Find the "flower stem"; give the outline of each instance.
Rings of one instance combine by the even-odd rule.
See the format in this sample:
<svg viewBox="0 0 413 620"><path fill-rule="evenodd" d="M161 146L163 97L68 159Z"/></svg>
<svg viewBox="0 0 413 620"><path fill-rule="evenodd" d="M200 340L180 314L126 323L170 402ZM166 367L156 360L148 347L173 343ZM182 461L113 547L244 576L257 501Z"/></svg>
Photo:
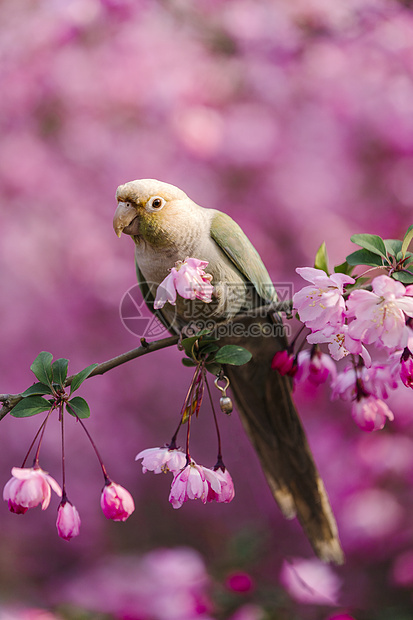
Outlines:
<svg viewBox="0 0 413 620"><path fill-rule="evenodd" d="M187 423L187 428L186 447L186 452L187 464L189 464L191 460L191 458L189 452L190 429L191 425L191 420L192 416L190 415L189 415Z"/></svg>
<svg viewBox="0 0 413 620"><path fill-rule="evenodd" d="M201 361L197 366L194 373L189 387L180 413L180 418L178 426L173 436L169 445L169 449L176 449L176 441L178 433L182 425L183 416L186 408L191 399L192 392L196 381L199 370L201 366Z"/></svg>
<svg viewBox="0 0 413 620"><path fill-rule="evenodd" d="M50 412L49 412L46 417L43 421L38 430L32 442L31 443L26 455L24 459L21 467L24 468L25 465L31 451L39 435L46 423Z"/></svg>
<svg viewBox="0 0 413 620"><path fill-rule="evenodd" d="M105 466L97 448L89 432L81 419L70 406L69 403L66 403L66 406L70 407L72 412L73 412L77 420L81 425L89 440L94 450L100 464L105 481L105 483L110 483L110 479L107 473Z"/></svg>
<svg viewBox="0 0 413 620"><path fill-rule="evenodd" d="M62 500L66 499L66 495L65 474L65 458L64 435L64 423L63 406L60 402L59 411L59 416L61 423L61 434L62 456Z"/></svg>
<svg viewBox="0 0 413 620"><path fill-rule="evenodd" d="M46 418L40 428L32 444L32 446L34 442L39 434L41 434L40 435L33 463L33 467L39 467L38 463L40 450L47 422L50 416L50 415L54 408L54 406L52 406L50 410L48 412Z"/></svg>
<svg viewBox="0 0 413 620"><path fill-rule="evenodd" d="M212 396L207 378L207 376L205 376L205 381L210 401L214 419L217 436L218 448L217 460L218 462L222 462L222 454L221 439L218 422L215 409L214 406Z"/></svg>

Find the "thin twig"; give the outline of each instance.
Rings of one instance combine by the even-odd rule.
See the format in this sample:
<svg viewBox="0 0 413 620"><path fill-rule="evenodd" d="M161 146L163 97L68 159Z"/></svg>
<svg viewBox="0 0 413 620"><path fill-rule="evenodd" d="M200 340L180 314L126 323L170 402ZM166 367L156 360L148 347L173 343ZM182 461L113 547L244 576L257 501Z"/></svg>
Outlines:
<svg viewBox="0 0 413 620"><path fill-rule="evenodd" d="M175 345L178 341L179 337L178 335L175 336L170 336L166 338L143 345L99 364L91 373L88 378L99 375L102 375L116 367L133 360L143 355L159 350ZM74 375L70 375L65 382L65 387L70 386L73 379Z"/></svg>

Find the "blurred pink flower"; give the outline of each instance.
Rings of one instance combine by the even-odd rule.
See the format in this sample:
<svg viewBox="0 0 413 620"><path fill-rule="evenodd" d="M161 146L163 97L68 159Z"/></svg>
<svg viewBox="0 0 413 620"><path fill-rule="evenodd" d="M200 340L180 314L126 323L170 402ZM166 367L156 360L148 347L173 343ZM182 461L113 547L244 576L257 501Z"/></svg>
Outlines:
<svg viewBox="0 0 413 620"><path fill-rule="evenodd" d="M342 533L347 539L349 546L352 541L355 550L360 554L360 543L365 544L370 541L384 540L385 544L390 542L403 523L405 512L403 507L398 500L396 492L374 487L372 484L370 487L343 497L341 512Z"/></svg>
<svg viewBox="0 0 413 620"><path fill-rule="evenodd" d="M208 261L202 261L195 258L188 257L182 262L178 262L158 287L154 304L155 309L162 308L166 302L175 305L177 292L183 298L192 300L197 299L201 300L207 303L211 302L211 298L214 288L211 284L212 275L205 273L204 269L208 265Z"/></svg>
<svg viewBox="0 0 413 620"><path fill-rule="evenodd" d="M212 620L208 612L212 606L207 594L210 581L203 558L198 552L191 548L179 548L167 549L159 548L140 557L134 554L105 557L70 579L64 579L55 599L61 604L62 600L78 607L120 619L165 620Z"/></svg>
<svg viewBox="0 0 413 620"><path fill-rule="evenodd" d="M337 373L336 366L334 362L329 355L325 354L318 350L313 352L307 349L300 352L297 357L297 372L295 376L296 383L301 383L308 382L316 386L326 382L329 377L331 381L336 377Z"/></svg>
<svg viewBox="0 0 413 620"><path fill-rule="evenodd" d="M297 370L297 367L295 363L295 357L293 354L289 353L287 349L285 349L276 352L272 360L271 368L278 371L282 375L294 376Z"/></svg>
<svg viewBox="0 0 413 620"><path fill-rule="evenodd" d="M356 318L349 324L349 332L352 337L367 344L374 344L390 349L397 349L404 348L408 342L409 331L405 321L405 312L408 316L413 317L413 298L406 294L406 289L404 285L385 275L375 277L372 283L373 291L359 290L353 291L347 300L348 316Z"/></svg>
<svg viewBox="0 0 413 620"><path fill-rule="evenodd" d="M388 361L383 363L373 362L369 368L362 368L361 376L363 381L363 384L367 392L379 398L387 399L389 396L389 391L397 388L399 384L397 380L398 364L395 364L393 359L389 357Z"/></svg>
<svg viewBox="0 0 413 620"><path fill-rule="evenodd" d="M208 502L212 501L216 501L219 503L229 503L234 498L235 494L234 485L228 469L226 467L224 473L220 467L219 469L213 470L216 475L221 483L221 489L218 493L213 489L210 483L208 481L208 487L209 487L207 499Z"/></svg>
<svg viewBox="0 0 413 620"><path fill-rule="evenodd" d="M105 484L104 488L103 488L100 501L102 510L106 517L115 521L125 521L134 512L135 508L134 501L130 493L125 488L118 484L110 481L110 484Z"/></svg>
<svg viewBox="0 0 413 620"><path fill-rule="evenodd" d="M400 367L400 377L404 385L407 387L413 388L413 359L410 354L405 360L402 356Z"/></svg>
<svg viewBox="0 0 413 620"><path fill-rule="evenodd" d="M70 541L74 537L78 536L80 532L80 526L81 522L79 514L76 508L67 499L63 499L58 509L58 514L56 524L59 536L65 540Z"/></svg>
<svg viewBox="0 0 413 620"><path fill-rule="evenodd" d="M310 559L294 558L290 561L284 561L282 567L280 575L280 580L282 584L293 599L300 603L309 604L315 604L336 605L338 600L338 596L341 585L341 581L329 566L316 559Z"/></svg>
<svg viewBox="0 0 413 620"><path fill-rule="evenodd" d="M406 479L410 480L413 469L413 440L409 437L403 434L394 433L388 434L384 433L373 437L369 434L359 435L356 448L357 458L361 466L367 466L374 474L375 478L383 477L387 478L393 474L400 480Z"/></svg>
<svg viewBox="0 0 413 620"><path fill-rule="evenodd" d="M135 460L142 458L142 470L144 474L148 471L152 471L156 474L170 472L174 473L184 468L186 464L186 455L181 451L177 449L170 449L167 447L158 447L142 450L135 458Z"/></svg>
<svg viewBox="0 0 413 620"><path fill-rule="evenodd" d="M400 587L404 587L411 588L413 585L413 551L409 550L402 553L398 555L395 559L392 570L392 579L395 584Z"/></svg>
<svg viewBox="0 0 413 620"><path fill-rule="evenodd" d="M234 614L230 616L229 620L264 620L268 617L265 611L262 607L251 603L248 603L238 608Z"/></svg>
<svg viewBox="0 0 413 620"><path fill-rule="evenodd" d="M329 615L327 619L326 617L326 620L357 620L352 616L351 616L347 613L339 613L337 614Z"/></svg>
<svg viewBox="0 0 413 620"><path fill-rule="evenodd" d="M45 609L34 607L25 607L21 605L2 605L0 609L0 614L1 620L63 620L62 616Z"/></svg>
<svg viewBox="0 0 413 620"><path fill-rule="evenodd" d="M38 467L34 468L21 468L15 467L11 469L12 477L6 484L3 491L3 499L8 501L9 510L17 514L24 514L28 509L36 506L41 502L43 511L49 506L51 496L51 487L60 498L62 494L60 486L49 474Z"/></svg>
<svg viewBox="0 0 413 620"><path fill-rule="evenodd" d="M172 483L169 499L175 509L181 507L183 503L190 499L201 499L203 503L206 503L210 492L214 492L219 495L221 492L221 484L220 479L216 472L202 466L198 465L192 460L184 469L176 474Z"/></svg>
<svg viewBox="0 0 413 620"><path fill-rule="evenodd" d="M225 585L227 589L237 592L243 593L252 591L254 588L254 582L252 578L248 573L241 571L235 571L237 572L232 572L226 577L225 581Z"/></svg>
<svg viewBox="0 0 413 620"><path fill-rule="evenodd" d="M392 421L395 418L392 412L384 401L372 395L361 397L353 401L352 408L352 416L357 425L363 430L369 432L376 430L381 430L384 426L387 418Z"/></svg>
<svg viewBox="0 0 413 620"><path fill-rule="evenodd" d="M329 327L337 327L343 324L345 313L345 302L343 296L343 291L345 284L354 283L354 279L347 275L336 273L329 276L322 270L308 267L303 268L297 268L296 271L302 277L313 284L313 286L306 286L293 296L293 307L299 313L300 319L304 324L314 332L322 330Z"/></svg>
<svg viewBox="0 0 413 620"><path fill-rule="evenodd" d="M391 360L389 364L373 362L369 368L364 367L357 367L357 372L352 366L348 366L341 372L336 377L332 382L332 393L331 397L333 400L339 397L346 401L355 399L358 392L358 381L365 393L380 399L389 397L389 390L397 388L397 382L394 376L394 365Z"/></svg>
<svg viewBox="0 0 413 620"><path fill-rule="evenodd" d="M342 372L338 373L334 380L332 382L331 389L332 387L331 399L334 400L339 397L346 401L352 400L356 397L357 379L358 376L355 370L352 366L347 366Z"/></svg>

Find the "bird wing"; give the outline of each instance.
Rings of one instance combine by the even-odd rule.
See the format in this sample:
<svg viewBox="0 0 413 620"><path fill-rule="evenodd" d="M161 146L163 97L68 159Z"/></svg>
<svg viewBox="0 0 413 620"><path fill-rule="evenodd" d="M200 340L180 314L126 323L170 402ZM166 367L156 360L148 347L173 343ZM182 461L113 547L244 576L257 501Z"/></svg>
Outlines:
<svg viewBox="0 0 413 620"><path fill-rule="evenodd" d="M221 212L217 211L212 218L210 233L212 238L249 282L253 284L260 298L268 302L276 300L276 293L270 277L257 251L240 227L231 217Z"/></svg>

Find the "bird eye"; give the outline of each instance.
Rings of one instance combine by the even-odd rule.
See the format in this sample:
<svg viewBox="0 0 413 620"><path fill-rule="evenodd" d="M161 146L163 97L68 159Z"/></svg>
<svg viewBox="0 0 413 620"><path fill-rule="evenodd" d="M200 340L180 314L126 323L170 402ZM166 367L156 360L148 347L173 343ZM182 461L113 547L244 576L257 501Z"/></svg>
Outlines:
<svg viewBox="0 0 413 620"><path fill-rule="evenodd" d="M147 209L151 211L157 211L161 209L165 204L166 202L163 198L158 196L153 196L147 203Z"/></svg>

